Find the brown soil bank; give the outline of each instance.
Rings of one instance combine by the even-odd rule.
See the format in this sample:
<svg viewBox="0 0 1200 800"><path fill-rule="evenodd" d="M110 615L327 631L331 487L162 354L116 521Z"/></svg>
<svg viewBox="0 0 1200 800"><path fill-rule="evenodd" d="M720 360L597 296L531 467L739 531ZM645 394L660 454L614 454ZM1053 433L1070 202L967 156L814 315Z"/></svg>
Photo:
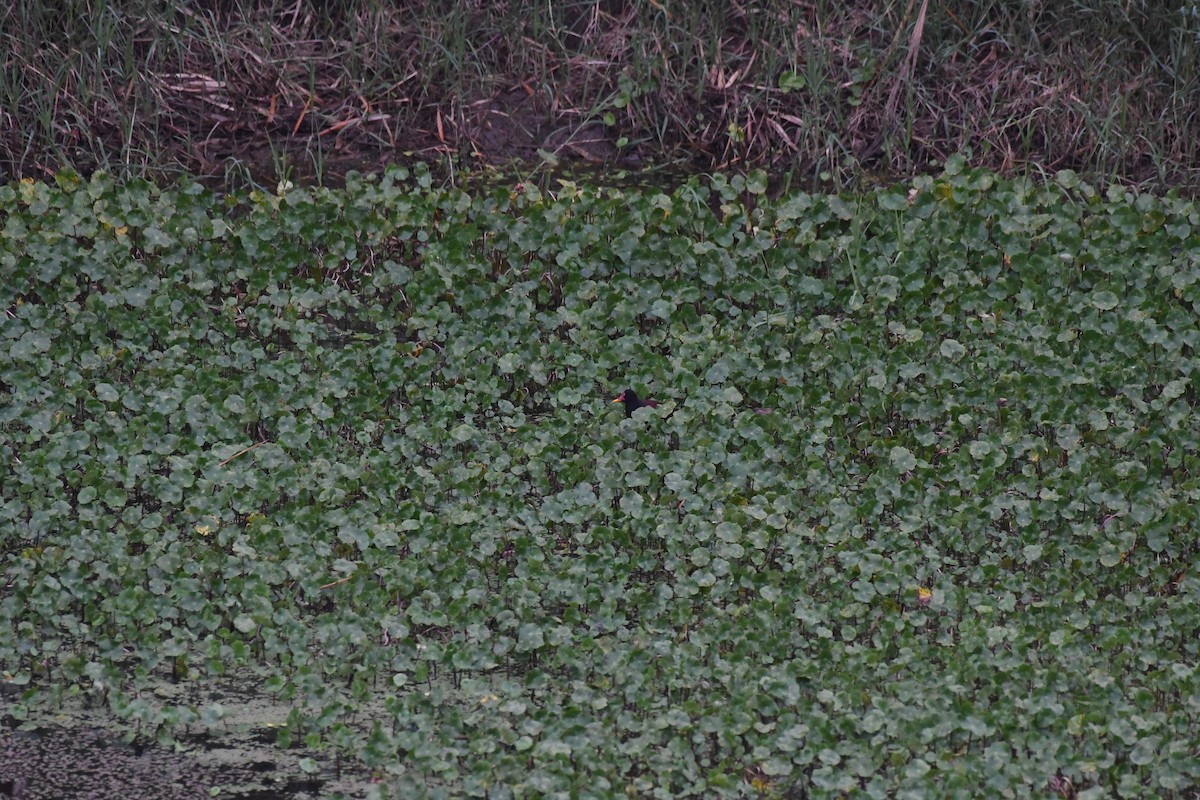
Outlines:
<svg viewBox="0 0 1200 800"><path fill-rule="evenodd" d="M345 0L200 0L170 4L159 0L15 0L0 11L0 179L46 177L65 166L158 177L189 173L226 187L287 178L336 182L341 173L416 158L470 169L511 162L556 164L564 159L631 167L667 164L701 170L767 167L809 183L843 186L862 178L887 180L925 170L958 150L999 171L1074 169L1087 177L1193 190L1200 185L1200 3L1196 0L1079 0L1069 3L790 0L773 2L630 0L543 2L392 3Z"/></svg>

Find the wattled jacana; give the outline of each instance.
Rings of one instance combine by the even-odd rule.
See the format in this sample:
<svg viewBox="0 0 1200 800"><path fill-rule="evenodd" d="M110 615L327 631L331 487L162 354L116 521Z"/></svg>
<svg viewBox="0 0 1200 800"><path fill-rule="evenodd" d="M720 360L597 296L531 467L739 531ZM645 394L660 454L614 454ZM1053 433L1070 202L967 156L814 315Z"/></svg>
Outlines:
<svg viewBox="0 0 1200 800"><path fill-rule="evenodd" d="M659 406L658 402L652 399L640 399L632 389L626 389L611 402L623 402L625 406L626 417L631 417L634 411L639 408L646 407L654 408Z"/></svg>

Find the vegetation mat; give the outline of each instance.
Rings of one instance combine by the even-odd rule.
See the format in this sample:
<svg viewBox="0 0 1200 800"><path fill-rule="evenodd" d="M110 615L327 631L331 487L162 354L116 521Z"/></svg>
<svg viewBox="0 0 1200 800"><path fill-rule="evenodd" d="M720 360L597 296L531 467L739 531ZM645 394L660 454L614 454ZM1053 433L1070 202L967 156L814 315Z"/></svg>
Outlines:
<svg viewBox="0 0 1200 800"><path fill-rule="evenodd" d="M234 677L284 709L266 730L283 745L307 748L303 768L320 777L350 762L375 772L374 795L512 797L933 797L1196 798L1200 777L1200 634L1196 385L1200 283L1200 213L1191 201L1094 188L1067 171L1049 183L1009 182L950 159L943 174L860 196L794 194L768 201L765 177L693 179L673 193L517 186L474 195L435 187L424 169L350 178L347 188L226 195L61 174L56 185L24 182L0 189L1 387L0 656L10 724L36 725L56 705L82 696L163 742L201 730L220 738L234 713L228 702L174 700ZM609 400L628 387L661 403L631 412Z"/></svg>

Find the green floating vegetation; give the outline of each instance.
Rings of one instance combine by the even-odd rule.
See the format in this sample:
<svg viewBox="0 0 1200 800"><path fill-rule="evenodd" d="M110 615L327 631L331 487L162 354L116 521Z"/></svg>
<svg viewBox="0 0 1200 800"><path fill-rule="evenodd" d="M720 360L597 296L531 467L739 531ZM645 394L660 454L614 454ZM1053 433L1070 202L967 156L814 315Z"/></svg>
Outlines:
<svg viewBox="0 0 1200 800"><path fill-rule="evenodd" d="M0 675L18 720L82 692L168 739L181 725L221 727L219 709L162 703L143 688L169 677L196 684L238 672L293 708L280 740L362 761L401 797L1193 797L1200 782L1200 569L1197 392L1200 214L1192 201L1093 188L1067 172L1048 183L1006 182L952 158L942 174L860 196L766 195L764 175L692 181L673 193L514 186L475 196L435 187L423 170L351 178L348 188L217 197L202 189L60 176L56 186L23 181L0 189L0 386L0 493ZM611 399L627 387L662 403L627 415Z"/></svg>

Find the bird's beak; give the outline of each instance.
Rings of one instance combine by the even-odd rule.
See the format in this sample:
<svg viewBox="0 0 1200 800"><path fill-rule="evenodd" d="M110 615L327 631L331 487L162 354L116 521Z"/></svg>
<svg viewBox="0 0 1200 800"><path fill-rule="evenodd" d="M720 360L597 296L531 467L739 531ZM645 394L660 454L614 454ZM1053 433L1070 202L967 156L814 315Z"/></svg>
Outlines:
<svg viewBox="0 0 1200 800"><path fill-rule="evenodd" d="M624 401L625 397L624 393L621 393L621 394L612 400L611 402L615 403L622 402Z"/></svg>

